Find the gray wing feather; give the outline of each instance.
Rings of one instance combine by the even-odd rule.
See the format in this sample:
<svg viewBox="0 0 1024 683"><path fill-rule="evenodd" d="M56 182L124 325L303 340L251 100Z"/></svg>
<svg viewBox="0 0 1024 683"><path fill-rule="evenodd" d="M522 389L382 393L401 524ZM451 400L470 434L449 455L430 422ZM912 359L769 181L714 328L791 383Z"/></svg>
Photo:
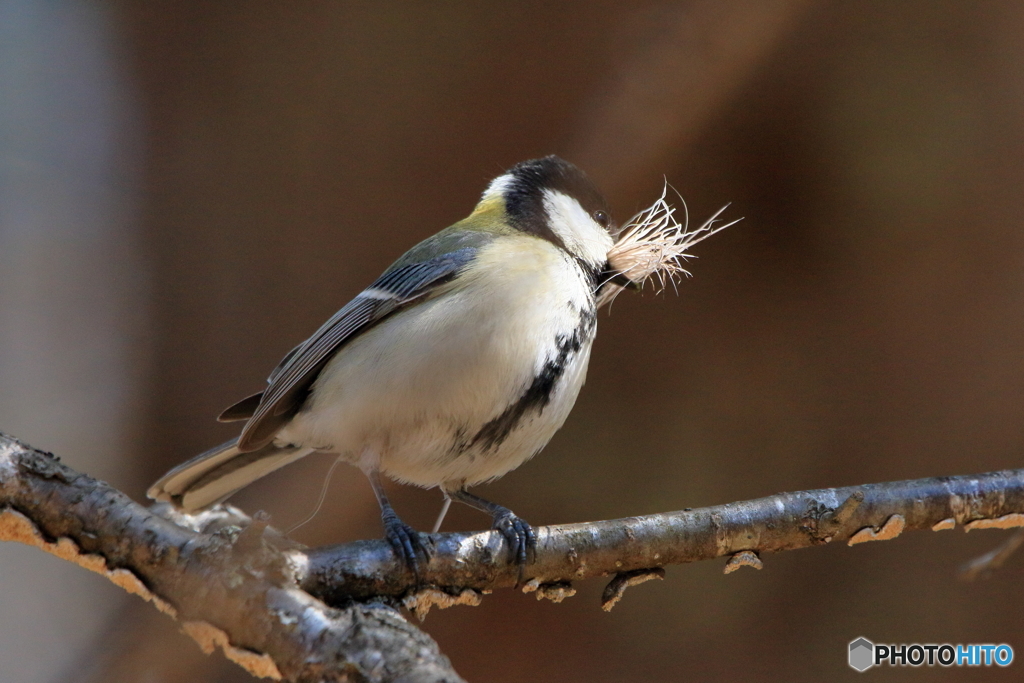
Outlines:
<svg viewBox="0 0 1024 683"><path fill-rule="evenodd" d="M268 443L301 407L315 378L337 350L349 339L380 321L388 315L418 300L434 288L452 278L476 256L476 248L466 247L423 262L404 264L387 271L364 292L332 316L313 336L290 352L269 378L269 383L255 412L239 436L238 449L243 452L259 449Z"/></svg>
<svg viewBox="0 0 1024 683"><path fill-rule="evenodd" d="M245 398L226 408L216 419L220 422L231 422L251 419L263 398L264 392L260 391ZM270 374L266 380L268 384L273 383L276 378L298 351L302 348L303 344L299 344L288 352Z"/></svg>
<svg viewBox="0 0 1024 683"><path fill-rule="evenodd" d="M218 416L217 420L221 422L230 422L243 420L247 420L252 417L258 407L263 396L263 392L259 392L251 395L227 408Z"/></svg>
<svg viewBox="0 0 1024 683"><path fill-rule="evenodd" d="M268 384L272 383L281 371L303 346L304 344L300 343L286 354L267 378L267 382Z"/></svg>

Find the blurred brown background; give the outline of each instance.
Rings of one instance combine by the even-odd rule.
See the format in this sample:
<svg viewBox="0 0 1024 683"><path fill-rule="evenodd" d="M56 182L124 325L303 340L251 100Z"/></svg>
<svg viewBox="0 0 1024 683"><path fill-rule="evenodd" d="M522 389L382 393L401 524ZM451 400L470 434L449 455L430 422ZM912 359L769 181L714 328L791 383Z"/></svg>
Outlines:
<svg viewBox="0 0 1024 683"><path fill-rule="evenodd" d="M605 189L620 221L658 196L664 175L686 198L694 220L731 201L727 215L747 219L702 245L678 296L623 296L602 320L587 385L569 422L540 457L478 493L507 505L536 525L626 516L740 500L788 490L1020 467L1024 437L1024 10L1015 2L863 2L411 3L111 2L1 0L0 22L0 427L141 498L146 485L165 469L235 433L212 419L225 405L259 388L270 367L409 246L467 214L489 179L519 160L555 152L580 164ZM559 606L505 590L479 606L432 613L424 625L469 681L628 681L847 680L846 643L861 635L878 642L1010 643L1024 657L1021 557L984 583L958 582L955 568L1006 538L997 532L912 534L893 543L824 548L765 557L765 569L722 576L720 563L669 568L667 580L632 589L611 615L598 610L599 583L581 583L578 595ZM248 677L220 656L206 657L165 618L99 579L28 548L0 547L0 681L245 681ZM380 535L377 507L361 474L339 470L323 511L297 538L315 545ZM235 497L246 510L266 509L283 528L307 515L329 462L310 457ZM1020 661L1005 670L879 670L868 675L881 680L1020 680ZM429 529L441 499L437 493L394 487L395 505L409 524ZM485 517L459 508L445 528L484 528Z"/></svg>

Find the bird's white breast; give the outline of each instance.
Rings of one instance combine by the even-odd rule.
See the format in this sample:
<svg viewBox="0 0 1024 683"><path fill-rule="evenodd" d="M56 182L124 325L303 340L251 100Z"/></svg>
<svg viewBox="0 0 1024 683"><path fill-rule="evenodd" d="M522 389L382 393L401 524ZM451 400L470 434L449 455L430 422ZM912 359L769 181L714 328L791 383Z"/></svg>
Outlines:
<svg viewBox="0 0 1024 683"><path fill-rule="evenodd" d="M466 486L503 475L539 451L566 419L585 377L595 325L592 285L583 271L565 252L545 240L524 235L498 240L485 247L455 282L432 298L393 315L346 344L322 371L302 412L279 435L279 440L344 454L357 464L376 466L395 479L424 486ZM549 395L532 403L517 416L515 406L561 355L563 363ZM513 426L506 434L496 434L493 426L500 417Z"/></svg>

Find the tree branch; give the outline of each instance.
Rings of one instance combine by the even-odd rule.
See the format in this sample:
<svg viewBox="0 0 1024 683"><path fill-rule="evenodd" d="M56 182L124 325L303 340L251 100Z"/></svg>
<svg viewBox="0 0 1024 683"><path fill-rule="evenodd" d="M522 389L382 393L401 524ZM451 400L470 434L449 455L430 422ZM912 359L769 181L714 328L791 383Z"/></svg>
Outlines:
<svg viewBox="0 0 1024 683"><path fill-rule="evenodd" d="M109 486L62 466L56 458L0 434L0 539L29 543L102 574L181 621L183 629L209 651L216 645L254 674L290 680L460 681L434 642L384 602L397 599L421 617L434 605L477 604L483 591L516 585L519 577L497 532L422 535L431 555L417 580L401 568L385 541L365 541L314 549L299 547L269 527L266 514L250 518L228 505L197 515L185 515L164 504L143 508ZM614 574L604 594L604 608L611 609L627 587L663 575L662 566L728 556L727 573L742 566L760 567L760 554L846 541L850 544L890 539L912 529L1005 528L1024 526L1024 473L1023 469L969 476L947 477L780 494L752 501L625 519L539 528L537 557L528 565L524 590L558 601L572 594L572 580Z"/></svg>
<svg viewBox="0 0 1024 683"><path fill-rule="evenodd" d="M846 541L849 545L894 538L905 530L966 528L1010 528L1024 525L1024 468L984 474L934 478L779 494L755 500L704 508L607 521L539 527L537 560L526 568L530 582L523 589L566 590L572 580L615 574L620 580L665 566L738 555L726 572L744 564L757 566L756 555ZM353 543L291 552L295 558L301 587L331 604L347 599L386 595L402 596L415 587L412 578L401 571L385 541L361 541ZM440 534L428 536L432 557L420 576L428 584L481 591L517 585L517 570L508 562L498 532ZM415 599L406 602L415 609Z"/></svg>
<svg viewBox="0 0 1024 683"><path fill-rule="evenodd" d="M264 532L267 523L257 520L244 529L231 524L206 534L182 527L135 503L106 484L72 471L50 454L37 451L0 432L0 540L16 540L36 546L108 577L120 586L155 603L158 608L179 620L183 629L208 652L220 645L227 656L257 676L292 681L461 681L431 638L408 623L394 608L380 603L351 604L335 610L296 588L285 557ZM224 513L194 519L209 526L225 519Z"/></svg>

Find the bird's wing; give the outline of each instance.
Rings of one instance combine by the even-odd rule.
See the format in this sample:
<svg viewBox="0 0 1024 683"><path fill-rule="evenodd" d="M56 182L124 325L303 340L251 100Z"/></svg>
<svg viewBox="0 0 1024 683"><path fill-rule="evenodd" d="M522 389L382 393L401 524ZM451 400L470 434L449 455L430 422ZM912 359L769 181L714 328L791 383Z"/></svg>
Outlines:
<svg viewBox="0 0 1024 683"><path fill-rule="evenodd" d="M247 397L225 409L216 419L220 422L230 422L248 420L254 415L265 393L261 391ZM287 353L267 378L267 383L271 384L294 356L305 344L301 343Z"/></svg>
<svg viewBox="0 0 1024 683"><path fill-rule="evenodd" d="M300 408L317 376L336 351L350 339L374 325L389 315L420 300L436 287L450 280L476 256L476 247L464 247L425 261L396 264L333 316L312 336L290 352L270 375L268 388L261 394L252 396L226 410L221 419L238 419L238 414L256 407L239 438L238 447L243 452L254 450L266 445Z"/></svg>

